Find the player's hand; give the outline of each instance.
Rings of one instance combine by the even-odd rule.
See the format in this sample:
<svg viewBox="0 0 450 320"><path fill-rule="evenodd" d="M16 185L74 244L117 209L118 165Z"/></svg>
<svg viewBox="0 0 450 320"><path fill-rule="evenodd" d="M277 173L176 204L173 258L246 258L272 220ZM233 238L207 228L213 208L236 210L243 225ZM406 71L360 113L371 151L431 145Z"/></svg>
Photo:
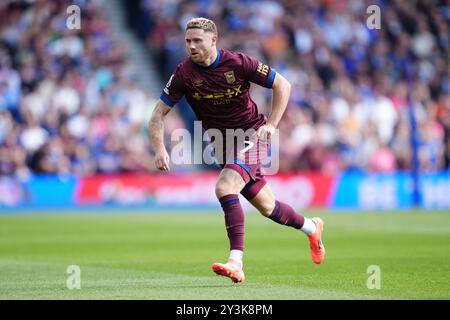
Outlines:
<svg viewBox="0 0 450 320"><path fill-rule="evenodd" d="M158 170L165 171L170 171L169 161L170 159L168 154L166 150L164 150L157 152L155 155L155 165Z"/></svg>
<svg viewBox="0 0 450 320"><path fill-rule="evenodd" d="M260 140L265 141L270 139L271 137L275 132L275 128L273 125L269 124L266 124L262 126L257 130L257 135Z"/></svg>

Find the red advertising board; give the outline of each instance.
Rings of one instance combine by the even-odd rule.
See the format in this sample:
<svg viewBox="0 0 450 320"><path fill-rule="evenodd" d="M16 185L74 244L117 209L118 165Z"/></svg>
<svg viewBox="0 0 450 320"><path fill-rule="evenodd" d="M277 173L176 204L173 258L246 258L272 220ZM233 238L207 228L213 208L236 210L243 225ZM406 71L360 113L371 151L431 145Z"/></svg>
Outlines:
<svg viewBox="0 0 450 320"><path fill-rule="evenodd" d="M217 206L218 202L215 196L214 187L219 173L161 174L129 175L99 175L80 179L75 196L75 202L81 204L97 204L112 203L128 205L153 204L172 206L180 205L187 206L191 205L195 206L202 205ZM284 173L266 177L277 199L290 204L297 209L302 209L308 207L326 207L334 178L316 174L288 174ZM247 207L246 200L243 206Z"/></svg>

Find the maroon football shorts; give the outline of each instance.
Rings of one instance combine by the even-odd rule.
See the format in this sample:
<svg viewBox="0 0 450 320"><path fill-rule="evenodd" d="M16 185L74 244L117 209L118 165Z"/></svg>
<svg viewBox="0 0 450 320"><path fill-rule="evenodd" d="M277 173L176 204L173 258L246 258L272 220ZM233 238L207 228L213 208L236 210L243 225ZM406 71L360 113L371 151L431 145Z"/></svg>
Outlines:
<svg viewBox="0 0 450 320"><path fill-rule="evenodd" d="M246 184L241 193L245 197L250 200L263 188L266 183L262 166L262 162L268 157L270 145L268 141L263 141L259 139L256 134L248 136L235 138L232 146L225 144L224 149L227 155L226 159L227 159L226 163L222 164L221 167L231 169L240 174Z"/></svg>

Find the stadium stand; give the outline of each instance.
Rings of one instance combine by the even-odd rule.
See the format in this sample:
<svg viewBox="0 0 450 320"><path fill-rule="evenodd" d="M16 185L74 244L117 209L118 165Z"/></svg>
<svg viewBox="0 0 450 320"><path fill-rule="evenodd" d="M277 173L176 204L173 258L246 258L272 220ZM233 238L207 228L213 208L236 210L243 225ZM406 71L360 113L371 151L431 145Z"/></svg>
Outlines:
<svg viewBox="0 0 450 320"><path fill-rule="evenodd" d="M95 173L126 172L140 172L154 170L151 147L147 131L147 124L155 98L138 87L135 75L130 72L130 61L123 43L112 41L110 23L106 18L100 2L94 1L80 2L82 22L80 30L66 28L67 8L71 1L41 1L1 3L0 11L0 174L25 179L32 173L89 175ZM167 128L169 132L182 123L175 116L169 118Z"/></svg>
<svg viewBox="0 0 450 320"><path fill-rule="evenodd" d="M281 147L281 171L316 170L325 173L335 173L345 169L367 170L375 172L388 172L410 169L412 154L409 106L411 105L417 122L417 141L420 169L426 173L450 168L450 18L448 2L442 1L416 0L412 1L362 1L340 0L318 1L266 1L249 0L220 2L207 0L141 1L139 6L128 7L131 25L153 50L158 61L162 61L160 73L167 79L176 65L183 57L183 29L186 21L195 16L205 16L216 20L219 31L219 47L240 51L253 55L270 64L289 79L293 85L291 101L280 127L283 140ZM370 14L366 12L367 6L377 4L381 10L381 28L372 30L365 26ZM271 91L255 87L253 94L262 112L268 113ZM408 90L413 93L408 98Z"/></svg>
<svg viewBox="0 0 450 320"><path fill-rule="evenodd" d="M271 1L244 0L222 2L205 0L141 1L133 6L123 0L129 24L154 55L162 79L167 80L176 64L184 57L183 30L186 21L193 16L206 16L216 20L219 30L219 47L246 52L270 64L289 79L293 85L291 101L280 126L282 140L280 170L285 171L311 170L329 174L351 169L384 172L410 169L412 156L410 114L412 107L417 123L418 155L421 171L432 172L450 168L450 13L445 1L416 0L412 1L375 1L382 8L381 30L371 30L366 27L366 7L374 1ZM0 5L0 175L24 179L34 173L69 173L83 176L97 173L154 171L152 150L147 131L147 122L157 97L139 87L135 77L130 71L130 59L125 45L112 41L110 24L99 1L78 1L82 11L82 29L68 31L66 24L68 1L34 1L2 1ZM167 134L193 120L183 105L174 109L166 124ZM254 86L253 95L262 112L268 113L271 91Z"/></svg>

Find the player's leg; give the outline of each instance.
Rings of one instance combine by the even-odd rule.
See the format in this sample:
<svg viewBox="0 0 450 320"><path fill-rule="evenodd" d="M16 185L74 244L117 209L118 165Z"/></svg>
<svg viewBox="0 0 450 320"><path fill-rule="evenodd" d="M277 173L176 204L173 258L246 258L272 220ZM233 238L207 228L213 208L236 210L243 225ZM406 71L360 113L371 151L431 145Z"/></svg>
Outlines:
<svg viewBox="0 0 450 320"><path fill-rule="evenodd" d="M312 258L315 263L319 264L323 261L325 254L325 249L322 240L323 222L321 218L315 217L310 219L299 214L288 204L276 200L271 189L262 177L261 180L247 184L241 193L242 193L251 204L263 215L280 224L292 227L303 231L308 237L310 244Z"/></svg>
<svg viewBox="0 0 450 320"><path fill-rule="evenodd" d="M215 190L216 195L218 199L219 199L230 194L237 194L243 189L247 182L244 180L246 180L238 170L233 167L227 166L221 170L219 177L216 183ZM237 164L236 166L240 168Z"/></svg>
<svg viewBox="0 0 450 320"><path fill-rule="evenodd" d="M215 192L218 199L224 212L225 223L230 244L230 255L227 263L214 263L212 266L213 271L220 275L226 276L232 279L233 282L244 282L245 278L242 269L243 264L242 262L244 246L244 213L238 195L250 178L245 175L245 171L237 165L227 165L221 172L218 180L216 184Z"/></svg>

